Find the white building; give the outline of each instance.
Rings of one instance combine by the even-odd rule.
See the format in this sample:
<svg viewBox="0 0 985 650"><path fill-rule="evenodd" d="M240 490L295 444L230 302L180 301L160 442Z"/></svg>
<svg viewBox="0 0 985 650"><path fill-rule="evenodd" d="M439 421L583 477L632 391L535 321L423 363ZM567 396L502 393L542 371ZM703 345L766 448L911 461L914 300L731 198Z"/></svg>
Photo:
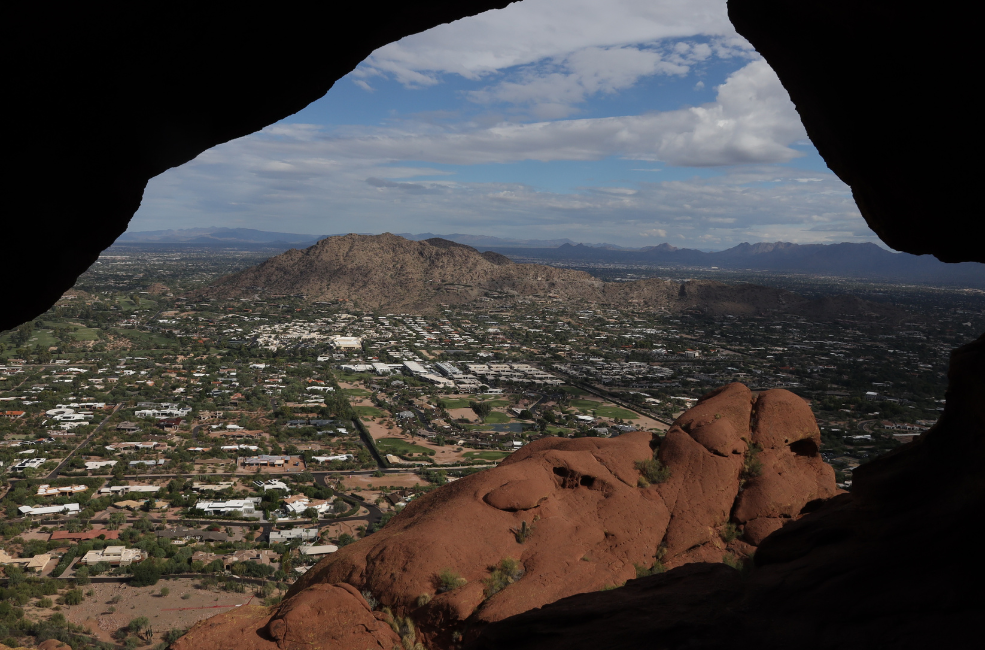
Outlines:
<svg viewBox="0 0 985 650"><path fill-rule="evenodd" d="M290 489L284 482L276 479L271 479L266 481L254 481L254 485L259 489L264 491L268 489L276 489L281 490L290 495Z"/></svg>
<svg viewBox="0 0 985 650"><path fill-rule="evenodd" d="M29 468L37 468L44 464L47 460L46 458L34 458L22 460L11 467L11 472L19 472Z"/></svg>
<svg viewBox="0 0 985 650"><path fill-rule="evenodd" d="M98 493L105 494L116 494L139 493L156 493L161 489L160 486L144 485L121 485L119 486L105 487L100 489Z"/></svg>
<svg viewBox="0 0 985 650"><path fill-rule="evenodd" d="M362 338L349 336L334 335L329 338L329 343L334 349L347 350L361 349L362 345Z"/></svg>
<svg viewBox="0 0 985 650"><path fill-rule="evenodd" d="M78 485L59 487L52 487L47 484L38 485L37 496L50 496L69 495L85 491L89 488L83 485Z"/></svg>
<svg viewBox="0 0 985 650"><path fill-rule="evenodd" d="M313 456L311 460L321 463L337 461L350 461L354 460L354 454L340 454L342 455L322 456Z"/></svg>
<svg viewBox="0 0 985 650"><path fill-rule="evenodd" d="M239 512L248 517L256 516L255 503L252 499L237 499L239 500L219 501L201 501L196 504L195 508L203 511L207 514L229 514L235 512Z"/></svg>
<svg viewBox="0 0 985 650"><path fill-rule="evenodd" d="M117 465L118 461L116 460L110 460L108 461L89 461L85 462L85 468L88 470L93 470L98 469L104 467Z"/></svg>
<svg viewBox="0 0 985 650"><path fill-rule="evenodd" d="M66 504L42 507L22 506L17 509L23 516L26 516L67 513L76 513L80 512L80 505L77 503Z"/></svg>
<svg viewBox="0 0 985 650"><path fill-rule="evenodd" d="M303 541L312 541L318 538L318 530L314 528L295 528L293 529L280 531L276 530L272 530L269 534L269 543L288 542L295 539L299 539Z"/></svg>
<svg viewBox="0 0 985 650"><path fill-rule="evenodd" d="M124 546L108 546L100 550L93 550L88 552L79 562L79 564L88 565L92 565L100 562L104 562L113 565L126 566L132 564L133 562L142 560L145 556L144 552L139 549L128 549Z"/></svg>

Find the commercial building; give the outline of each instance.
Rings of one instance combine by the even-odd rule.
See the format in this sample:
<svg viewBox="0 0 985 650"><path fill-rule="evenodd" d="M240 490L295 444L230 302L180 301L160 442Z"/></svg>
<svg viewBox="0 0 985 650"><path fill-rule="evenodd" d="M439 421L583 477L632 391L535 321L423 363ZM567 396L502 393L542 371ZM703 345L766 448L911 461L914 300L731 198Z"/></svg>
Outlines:
<svg viewBox="0 0 985 650"><path fill-rule="evenodd" d="M334 335L329 338L329 343L333 348L341 350L357 350L362 348L362 338L360 337Z"/></svg>

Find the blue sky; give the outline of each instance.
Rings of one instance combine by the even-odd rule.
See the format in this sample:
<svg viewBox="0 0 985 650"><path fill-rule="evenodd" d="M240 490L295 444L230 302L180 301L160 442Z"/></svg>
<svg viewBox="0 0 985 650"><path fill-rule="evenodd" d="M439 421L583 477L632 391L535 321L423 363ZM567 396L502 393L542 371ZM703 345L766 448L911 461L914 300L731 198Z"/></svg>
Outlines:
<svg viewBox="0 0 985 650"><path fill-rule="evenodd" d="M722 249L744 241L877 241L860 216L849 189L831 173L808 140L796 112L775 74L728 22L724 0L526 0L509 7L439 27L381 48L323 97L300 112L260 132L217 147L151 181L129 231L216 225L315 234L350 232L453 232L537 239L561 238L635 246L669 243L706 249Z"/></svg>

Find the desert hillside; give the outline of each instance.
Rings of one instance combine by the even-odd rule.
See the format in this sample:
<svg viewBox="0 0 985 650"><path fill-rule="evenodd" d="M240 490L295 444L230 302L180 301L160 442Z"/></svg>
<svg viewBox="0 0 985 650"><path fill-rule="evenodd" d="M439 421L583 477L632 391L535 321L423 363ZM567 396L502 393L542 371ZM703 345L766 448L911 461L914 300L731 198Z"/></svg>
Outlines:
<svg viewBox="0 0 985 650"><path fill-rule="evenodd" d="M629 282L603 282L584 272L534 264L518 264L495 252L480 253L474 248L442 239L413 241L391 234L375 235L349 235L327 238L304 250L292 249L251 268L219 280L197 295L221 299L260 295L273 296L282 295L301 296L310 301L346 301L356 309L423 312L436 312L442 304L463 304L485 297L517 296L606 305L634 305L673 313L694 309L716 314L757 315L806 303L805 299L794 292L751 284L731 285L705 280L682 283L658 279Z"/></svg>

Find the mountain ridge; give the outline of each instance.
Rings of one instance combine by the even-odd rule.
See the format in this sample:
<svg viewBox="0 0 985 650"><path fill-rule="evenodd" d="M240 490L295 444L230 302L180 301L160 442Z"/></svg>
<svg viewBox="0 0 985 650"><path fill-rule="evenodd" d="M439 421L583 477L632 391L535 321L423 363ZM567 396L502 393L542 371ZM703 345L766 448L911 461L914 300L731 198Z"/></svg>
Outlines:
<svg viewBox="0 0 985 650"><path fill-rule="evenodd" d="M447 305L461 305L484 299L520 298L619 306L637 306L674 313L695 309L710 314L749 316L798 309L817 318L831 318L843 313L898 321L908 314L894 308L865 301L830 301L816 304L791 291L745 283L731 285L709 280L675 281L653 278L629 282L604 282L585 272L536 264L519 264L502 255L440 238L415 241L387 233L380 235L351 235L328 237L303 250L292 249L245 270L219 279L191 296L225 299L256 295L296 295L311 301L341 301L365 310L435 312Z"/></svg>

